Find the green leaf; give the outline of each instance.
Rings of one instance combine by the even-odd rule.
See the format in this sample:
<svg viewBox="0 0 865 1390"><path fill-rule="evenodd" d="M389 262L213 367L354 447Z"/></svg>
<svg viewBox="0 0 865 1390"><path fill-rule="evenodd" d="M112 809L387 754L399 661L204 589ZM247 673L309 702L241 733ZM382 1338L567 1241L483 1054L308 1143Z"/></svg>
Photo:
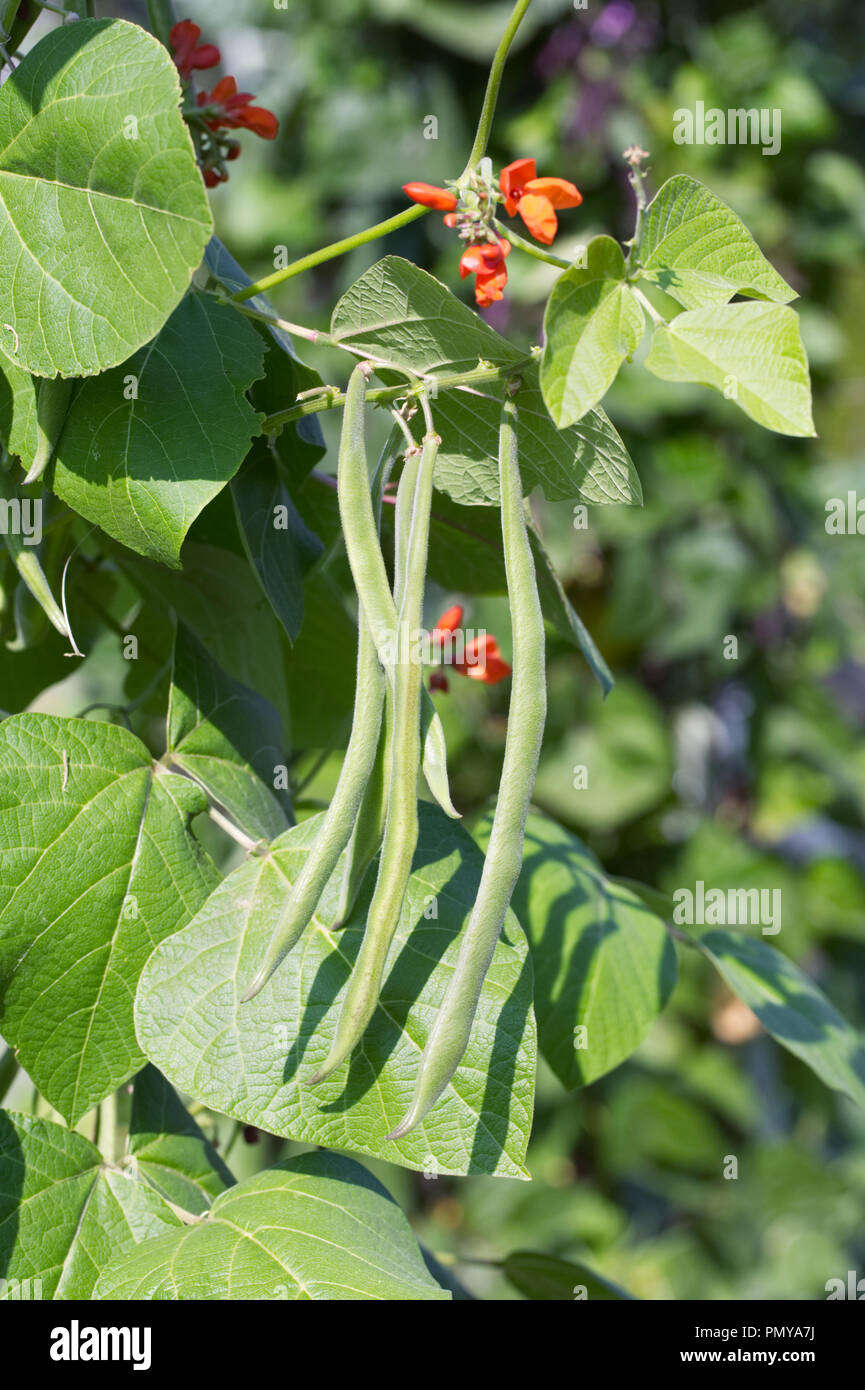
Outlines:
<svg viewBox="0 0 865 1390"><path fill-rule="evenodd" d="M352 1160L334 1154L308 1153L255 1175L216 1198L207 1219L119 1256L104 1272L95 1291L96 1299L167 1300L267 1299L272 1300L442 1300L450 1297L428 1274L408 1221L376 1178Z"/></svg>
<svg viewBox="0 0 865 1390"><path fill-rule="evenodd" d="M274 791L274 769L286 762L279 715L266 699L225 674L185 625L177 624L166 730L166 749L173 763L202 787L208 796L253 839L273 839L290 825L290 805Z"/></svg>
<svg viewBox="0 0 865 1390"><path fill-rule="evenodd" d="M559 429L576 423L586 412L599 404L615 379L622 361L638 349L644 330L643 310L625 279L625 260L619 244L607 236L596 237L587 245L587 268L573 267L562 274L556 282L545 310L545 345L540 377L544 400Z"/></svg>
<svg viewBox="0 0 865 1390"><path fill-rule="evenodd" d="M737 933L713 930L703 934L697 942L734 992L752 1010L766 1030L784 1047L805 1062L826 1085L865 1106L865 1040L837 1011L817 986L788 958L765 942Z"/></svg>
<svg viewBox="0 0 865 1390"><path fill-rule="evenodd" d="M321 820L316 816L281 836L267 856L249 861L229 875L187 928L153 952L141 981L136 1004L138 1037L148 1056L178 1088L213 1108L284 1137L367 1155L426 1171L526 1177L524 1158L531 1123L535 1051L527 945L515 917L510 915L482 992L472 1040L460 1069L423 1126L396 1143L384 1141L411 1099L420 1052L452 971L461 931L474 903L482 865L481 854L466 832L431 804L421 803L418 848L377 1011L353 1059L312 1090L305 1083L329 1050L351 964L356 956L373 885L370 875L348 926L336 934L323 925L333 920L343 871L339 865L303 939L251 1003L237 1004L270 938L290 883L297 876Z"/></svg>
<svg viewBox="0 0 865 1390"><path fill-rule="evenodd" d="M532 811L527 820L523 864L512 902L514 911L529 936L535 975L535 1004L540 1050L566 1089L588 1084L618 1066L638 1048L668 1000L677 978L676 952L663 921L654 916L634 894L607 877L595 857L573 834L546 817ZM474 831L483 847L488 841L491 816L485 817Z"/></svg>
<svg viewBox="0 0 865 1390"><path fill-rule="evenodd" d="M229 307L194 291L186 296L155 339L122 366L80 386L71 405L56 451L53 489L70 506L126 546L167 566L180 567L180 547L193 520L237 472L258 429L259 418L243 394L262 372L264 344L253 326Z"/></svg>
<svg viewBox="0 0 865 1390"><path fill-rule="evenodd" d="M206 807L203 795L193 783L154 765L146 747L125 729L101 723L32 713L12 716L0 724L0 1032L17 1050L22 1064L51 1105L71 1124L136 1072L145 1061L133 1034L132 1001L140 972L154 945L186 923L205 899L219 877L188 831L189 821Z"/></svg>
<svg viewBox="0 0 865 1390"><path fill-rule="evenodd" d="M320 539L305 525L278 474L274 458L266 442L259 440L254 445L249 457L231 483L231 492L241 536L254 573L291 642L298 638L303 618L303 577L325 549Z"/></svg>
<svg viewBox="0 0 865 1390"><path fill-rule="evenodd" d="M477 367L479 358L493 365L516 364L524 355L492 329L435 278L401 258L387 257L371 268L346 293L333 311L332 332L340 341L403 372L420 373L434 378ZM518 434L522 477L526 494L539 484L549 500L580 498L588 502L641 503L642 496L634 466L618 433L601 409L590 411L578 424L560 432L552 421L541 394L536 362L519 368L523 384L518 395ZM498 432L505 381L486 381L469 388L441 391L433 401L433 417L442 441L436 464L436 486L462 505L499 506ZM385 366L378 374L388 382L398 379Z"/></svg>
<svg viewBox="0 0 865 1390"><path fill-rule="evenodd" d="M193 1214L205 1212L219 1192L234 1184L234 1177L168 1083L153 1066L148 1064L136 1077L133 1089L128 1151L133 1162L129 1166L143 1178L166 1200Z"/></svg>
<svg viewBox="0 0 865 1390"><path fill-rule="evenodd" d="M0 94L0 347L16 365L42 376L85 376L113 368L154 337L185 292L211 232L210 213L188 130L179 112L181 93L176 69L165 47L141 29L122 20L83 21L54 29L33 48L9 76Z"/></svg>
<svg viewBox="0 0 865 1390"><path fill-rule="evenodd" d="M281 716L286 743L293 724L289 710L282 630L246 559L219 546L186 542L181 573L117 548L115 555L120 566L156 607L169 607L189 626L219 665L230 676L268 699Z"/></svg>
<svg viewBox="0 0 865 1390"><path fill-rule="evenodd" d="M304 590L304 624L285 665L291 711L292 738L294 747L329 748L344 747L347 741L355 692L357 635L356 624L347 612L340 588L328 573L318 570L307 580Z"/></svg>
<svg viewBox="0 0 865 1390"><path fill-rule="evenodd" d="M811 412L811 395L807 356L800 335L797 314L785 305L757 303L723 305L682 312L669 325L656 327L645 366L661 379L676 382L698 382L718 389L758 423L778 433L795 436L811 436L815 434Z"/></svg>
<svg viewBox="0 0 865 1390"><path fill-rule="evenodd" d="M72 382L37 378L4 359L0 364L0 438L10 453L18 457L28 477L25 481L35 482L50 461L66 415L72 391Z"/></svg>
<svg viewBox="0 0 865 1390"><path fill-rule="evenodd" d="M588 503L642 505L640 480L621 437L602 409L592 409L576 424L560 431L555 426L543 401L535 363L521 370L523 384L517 397L520 470L526 496L539 485L549 501L580 499ZM442 391L433 403L434 420L442 441L436 464L436 486L462 505L500 506L497 457L499 424L504 387L502 383L486 383L481 392L458 390Z"/></svg>
<svg viewBox="0 0 865 1390"><path fill-rule="evenodd" d="M599 1275L581 1262L563 1259L535 1251L519 1250L508 1255L502 1264L503 1273L512 1285L528 1299L548 1301L603 1300L632 1300L634 1296L615 1284Z"/></svg>
<svg viewBox="0 0 865 1390"><path fill-rule="evenodd" d="M36 1116L0 1111L0 1266L5 1276L0 1282L0 1300L28 1297L15 1281L41 1281L41 1292L35 1293L31 1282L29 1296L59 1300L90 1299L100 1272L108 1262L138 1245L182 1228L181 1221L159 1195L127 1169L106 1166L98 1149L83 1136Z"/></svg>
<svg viewBox="0 0 865 1390"><path fill-rule="evenodd" d="M686 175L675 175L661 187L646 212L638 260L645 276L688 309L728 302L735 293L785 304L797 295L765 258L748 229L732 209L699 181Z"/></svg>
<svg viewBox="0 0 865 1390"><path fill-rule="evenodd" d="M290 334L280 327L256 321L256 327L270 345L265 357L265 376L252 388L251 397L254 407L266 415L282 409L300 393L322 385L321 375L298 357ZM273 441L277 455L299 481L306 477L326 450L319 419L313 414L285 426ZM205 250L205 262L213 282L232 292L249 287L253 282L219 239L213 236ZM246 301L248 307L272 317L278 317L277 311L265 295L259 294Z"/></svg>

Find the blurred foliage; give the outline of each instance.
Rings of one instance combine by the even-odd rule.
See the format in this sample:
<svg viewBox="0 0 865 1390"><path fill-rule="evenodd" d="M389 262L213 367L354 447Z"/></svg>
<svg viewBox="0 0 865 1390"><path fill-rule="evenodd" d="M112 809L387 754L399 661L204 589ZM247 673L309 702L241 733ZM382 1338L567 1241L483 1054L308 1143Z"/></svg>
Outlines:
<svg viewBox="0 0 865 1390"><path fill-rule="evenodd" d="M613 669L618 684L605 703L575 651L550 636L550 713L536 801L584 838L609 871L669 891L696 881L783 889L783 932L772 943L794 957L860 1029L865 1018L865 542L825 532L826 502L860 486L865 298L865 176L857 160L865 102L865 12L839 0L640 4L540 0L505 73L491 153L497 165L532 153L540 170L576 180L586 201L563 218L562 245L575 245L602 227L627 238L634 218L620 151L635 141L651 151L651 188L678 171L705 179L743 217L772 261L801 294L803 330L815 377L816 442L767 435L707 389L669 387L630 365L605 404L635 458L646 500L643 509L593 507L581 530L570 506L536 500L536 518L571 599ZM586 1090L568 1095L542 1066L528 1183L437 1179L374 1164L430 1249L479 1297L518 1298L499 1265L512 1250L533 1250L579 1261L643 1299L821 1299L826 1280L865 1267L865 1119L772 1042L694 952L682 951L682 980L668 1009L634 1059ZM402 182L456 177L464 163L491 53L509 4L428 0L295 0L284 10L262 0L190 0L183 8L223 50L224 66L283 123L276 146L247 139L228 186L213 197L219 234L251 274L267 273L280 246L291 259L403 208ZM455 679L442 699L457 803L479 811L498 783L508 692ZM673 112L698 100L717 107L779 107L784 118L780 153L767 158L757 146L675 145ZM274 297L286 317L323 327L336 296L382 252L373 245L283 284ZM556 271L513 255L510 295L487 315L498 329L527 344L537 340L542 303ZM123 662L96 649L73 680L40 697L39 707L73 712L91 700L122 700ZM438 218L424 218L391 238L387 250L410 257L456 288L456 247ZM509 641L507 603L499 598L467 598L467 623ZM240 1177L275 1157L275 1141L234 1136L231 1162ZM33 671L34 688L65 675L61 642L46 641ZM322 591L308 604L325 663L331 598ZM339 761L330 757L303 790L311 805L329 793ZM112 595L85 591L126 625L122 566ZM309 350L325 381L344 381L343 362ZM462 596L433 585L428 618ZM348 671L328 670L328 689L351 688ZM721 1176L719 1154L737 1161L736 1180ZM573 785L576 766L592 768L587 789ZM212 1116L224 1148L234 1126ZM437 139L424 139L427 117L437 117ZM329 442L338 421L322 420Z"/></svg>

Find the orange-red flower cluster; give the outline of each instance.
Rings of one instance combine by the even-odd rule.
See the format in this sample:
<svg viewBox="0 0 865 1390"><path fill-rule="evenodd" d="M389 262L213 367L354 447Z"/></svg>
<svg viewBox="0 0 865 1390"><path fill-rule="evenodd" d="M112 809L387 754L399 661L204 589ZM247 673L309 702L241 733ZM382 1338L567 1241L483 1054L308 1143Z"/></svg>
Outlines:
<svg viewBox="0 0 865 1390"><path fill-rule="evenodd" d="M225 129L248 129L265 139L275 139L279 128L277 117L265 108L251 105L252 94L239 92L234 76L226 76L219 80L211 92L198 92L195 103L201 112L197 140L204 183L211 188L228 179L225 163L236 159L242 150L239 142L222 136L219 132ZM199 44L201 33L200 27L185 19L175 24L170 31L169 39L178 71L185 80L189 80L194 70L212 68L221 61L220 50L213 44Z"/></svg>
<svg viewBox="0 0 865 1390"><path fill-rule="evenodd" d="M475 289L476 301L480 307L485 307L502 298L507 279L507 271L505 260L511 249L510 242L498 236L495 241L471 245L462 254L459 267L460 276L464 279L472 272L476 277Z"/></svg>
<svg viewBox="0 0 865 1390"><path fill-rule="evenodd" d="M275 115L267 109L250 105L252 94L238 91L236 79L232 76L225 76L217 83L212 92L199 92L196 99L198 107L208 107L208 113L204 121L209 129L215 131L221 128L234 129L242 128L249 129L262 138L274 139L278 132L278 121Z"/></svg>
<svg viewBox="0 0 865 1390"><path fill-rule="evenodd" d="M533 236L548 246L554 240L558 227L556 209L578 207L583 197L573 183L557 177L537 177L535 160L521 159L511 163L501 171L497 187L476 172L467 186L460 186L456 192L421 182L403 184L404 192L416 203L443 212L445 225L458 231L460 239L467 244L460 260L461 278L474 273L476 302L484 308L502 298L507 279L505 260L511 249L510 243L496 232L495 213L501 203L509 216L519 215Z"/></svg>
<svg viewBox="0 0 865 1390"><path fill-rule="evenodd" d="M451 669L460 674L487 684L496 684L511 674L511 666L502 659L497 640L486 633L467 642L465 647L463 660L448 663ZM454 605L439 618L432 636L441 638L457 630L462 624L464 610L461 605ZM430 689L448 692L448 679L440 666L430 676Z"/></svg>
<svg viewBox="0 0 865 1390"><path fill-rule="evenodd" d="M512 217L518 213L530 232L536 239L548 245L552 243L559 228L555 208L574 208L581 204L582 196L574 184L564 179L552 177L537 178L535 159L519 159L501 171L499 183L504 198L506 213Z"/></svg>

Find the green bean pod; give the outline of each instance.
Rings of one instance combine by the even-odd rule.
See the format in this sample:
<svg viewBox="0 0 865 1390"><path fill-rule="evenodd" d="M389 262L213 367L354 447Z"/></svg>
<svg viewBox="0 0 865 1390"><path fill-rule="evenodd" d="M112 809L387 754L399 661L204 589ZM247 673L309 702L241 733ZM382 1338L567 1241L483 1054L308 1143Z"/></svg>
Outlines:
<svg viewBox="0 0 865 1390"><path fill-rule="evenodd" d="M518 463L514 402L506 395L500 424L499 451L503 542L513 630L513 674L506 743L499 791L477 898L463 936L455 968L425 1044L409 1111L388 1137L395 1140L407 1134L424 1119L453 1078L468 1045L483 983L490 965L521 866L525 822L531 798L546 718L546 688L544 666L544 628L527 528Z"/></svg>
<svg viewBox="0 0 865 1390"><path fill-rule="evenodd" d="M388 670L391 666L396 633L396 611L381 549L366 460L364 407L368 368L362 363L353 370L346 393L337 477L339 510L346 550L360 606L365 616L382 665Z"/></svg>
<svg viewBox="0 0 865 1390"><path fill-rule="evenodd" d="M304 866L291 888L263 962L241 1001L245 1003L257 994L299 939L314 914L325 888L351 838L374 763L385 700L385 680L366 620L361 612L359 623L356 695L352 730L336 789Z"/></svg>
<svg viewBox="0 0 865 1390"><path fill-rule="evenodd" d="M423 663L411 654L411 646L421 625L434 466L439 442L437 435L426 435L414 486L404 588L397 627L394 669L394 725L386 823L377 879L362 941L341 1008L334 1039L329 1054L309 1083L316 1084L334 1071L358 1044L377 1006L387 956L402 909L418 835L417 784L421 760L420 715ZM401 481L401 489L415 481L411 468Z"/></svg>
<svg viewBox="0 0 865 1390"><path fill-rule="evenodd" d="M384 721L380 733L374 763L357 816L355 826L346 853L346 859L337 907L333 923L334 929L343 926L350 916L370 864L381 847L386 818L388 785L391 754L393 694L389 686L386 693Z"/></svg>
<svg viewBox="0 0 865 1390"><path fill-rule="evenodd" d="M365 794L373 772L385 704L386 683L363 606L359 613L356 693L352 729L337 786L303 868L291 888L263 962L241 1002L246 1002L257 994L306 929L340 857L360 829ZM391 457L386 446L370 490L364 431L365 378L360 368L353 374L351 399L346 405L340 448L339 467L344 480L346 473L350 474L353 489L360 494L371 519L375 548L378 552L377 516L382 492Z"/></svg>

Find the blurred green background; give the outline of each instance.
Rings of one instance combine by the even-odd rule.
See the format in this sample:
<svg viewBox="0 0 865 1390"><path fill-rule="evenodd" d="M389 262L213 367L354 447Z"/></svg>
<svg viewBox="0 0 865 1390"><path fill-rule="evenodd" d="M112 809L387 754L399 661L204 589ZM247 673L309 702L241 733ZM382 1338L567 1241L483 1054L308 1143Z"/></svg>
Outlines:
<svg viewBox="0 0 865 1390"><path fill-rule="evenodd" d="M865 1020L865 539L826 534L826 501L865 486L862 464L865 291L865 177L858 161L865 110L865 11L841 0L646 4L535 0L506 70L490 153L496 166L532 154L540 172L573 179L585 195L581 209L562 214L558 249L568 250L602 230L627 238L634 216L621 151L634 142L651 152L649 191L678 171L706 180L743 218L780 272L795 286L814 379L817 441L769 435L708 389L671 387L628 364L605 404L630 449L644 486L644 508L591 507L587 529L575 528L572 506L534 499L537 519L572 601L613 669L617 685L605 703L575 651L549 639L550 716L535 800L588 842L609 871L668 891L701 878L717 886L782 888L783 930L771 943L796 959L859 1029ZM827 1279L865 1270L865 1117L774 1044L694 953L683 952L681 981L669 1008L635 1058L584 1092L566 1094L542 1063L528 1184L486 1179L434 1179L374 1164L428 1246L480 1297L518 1297L495 1263L520 1246L581 1259L642 1299L822 1299ZM455 178L465 162L490 60L511 4L439 0L293 0L283 10L264 0L190 0L183 9L223 51L223 67L282 121L275 145L242 135L243 153L212 200L219 234L251 275L269 273L278 247L292 259L402 209L402 182ZM457 803L479 809L497 786L509 689L454 679L442 700ZM701 100L711 107L781 108L781 152L766 158L757 146L676 146L673 111ZM285 283L273 298L287 318L323 328L336 297L386 249L379 243ZM557 271L514 253L507 297L486 315L496 328L526 346L539 340L542 306ZM415 260L460 293L453 236L431 215L390 238L386 250ZM97 654L37 705L70 713L110 687L117 660ZM235 1136L230 1161L240 1177L290 1148L265 1136ZM467 600L466 625L494 632L509 652L507 603L496 598ZM305 354L327 381L345 381L345 363L312 348ZM429 597L428 619L462 595L437 584ZM336 757L310 783L309 797L326 797ZM718 1153L738 1157L738 1180L720 1177ZM574 768L591 766L589 788L574 788ZM725 659L724 637L738 637L738 659ZM212 1119L226 1145L233 1125ZM340 421L323 418L329 443ZM12 1102L27 1103L23 1079Z"/></svg>

